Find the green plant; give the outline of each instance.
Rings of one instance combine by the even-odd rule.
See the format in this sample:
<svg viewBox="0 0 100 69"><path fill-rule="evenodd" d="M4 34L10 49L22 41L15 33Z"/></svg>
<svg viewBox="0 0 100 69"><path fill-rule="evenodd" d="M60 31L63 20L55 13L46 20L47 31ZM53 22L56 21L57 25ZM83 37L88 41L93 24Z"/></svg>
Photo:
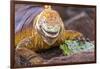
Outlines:
<svg viewBox="0 0 100 69"><path fill-rule="evenodd" d="M61 49L64 55L70 55L76 53L84 52L89 51L93 51L94 49L94 44L91 42L84 41L74 40L65 40L63 44L60 45L60 49Z"/></svg>

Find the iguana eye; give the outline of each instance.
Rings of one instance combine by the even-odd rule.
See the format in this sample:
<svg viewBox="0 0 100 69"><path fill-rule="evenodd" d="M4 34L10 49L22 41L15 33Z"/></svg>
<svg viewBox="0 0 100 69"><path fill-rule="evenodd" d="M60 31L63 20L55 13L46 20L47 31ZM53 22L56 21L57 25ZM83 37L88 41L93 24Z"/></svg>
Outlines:
<svg viewBox="0 0 100 69"><path fill-rule="evenodd" d="M40 28L41 27L45 25L46 25L46 21L43 17L42 20L41 18L38 24Z"/></svg>
<svg viewBox="0 0 100 69"><path fill-rule="evenodd" d="M47 22L45 18L43 16L40 21L40 24L46 24Z"/></svg>

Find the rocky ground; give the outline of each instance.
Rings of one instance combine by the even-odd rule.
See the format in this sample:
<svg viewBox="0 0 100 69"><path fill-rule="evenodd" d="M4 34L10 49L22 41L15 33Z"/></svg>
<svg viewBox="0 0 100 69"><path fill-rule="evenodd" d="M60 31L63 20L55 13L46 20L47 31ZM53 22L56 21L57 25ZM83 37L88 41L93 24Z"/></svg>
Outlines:
<svg viewBox="0 0 100 69"><path fill-rule="evenodd" d="M77 63L90 62L94 62L95 60L95 55L94 51L90 52L83 52L75 54L69 56L65 56L63 55L61 50L58 48L56 48L52 49L54 48L50 49L47 51L45 51L39 54L46 60L44 63L45 64L53 64L64 63L68 64L69 63Z"/></svg>

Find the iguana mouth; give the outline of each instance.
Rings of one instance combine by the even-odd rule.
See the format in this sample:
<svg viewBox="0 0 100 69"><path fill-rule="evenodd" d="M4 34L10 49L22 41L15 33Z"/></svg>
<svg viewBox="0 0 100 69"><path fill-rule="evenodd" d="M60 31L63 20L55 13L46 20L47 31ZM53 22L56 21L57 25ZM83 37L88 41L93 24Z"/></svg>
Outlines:
<svg viewBox="0 0 100 69"><path fill-rule="evenodd" d="M46 37L53 38L57 37L58 36L60 31L60 27L58 26L54 27L56 26L45 26L47 27L43 26L42 25L41 29L43 33L44 33Z"/></svg>

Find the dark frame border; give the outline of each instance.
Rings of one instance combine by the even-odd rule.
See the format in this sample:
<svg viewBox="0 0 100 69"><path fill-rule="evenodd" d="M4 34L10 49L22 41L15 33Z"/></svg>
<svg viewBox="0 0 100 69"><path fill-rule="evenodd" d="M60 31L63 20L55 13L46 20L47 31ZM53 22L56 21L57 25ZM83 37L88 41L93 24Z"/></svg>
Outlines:
<svg viewBox="0 0 100 69"><path fill-rule="evenodd" d="M15 52L14 48L15 50L14 46L15 48L14 44L15 46L14 42L15 44L15 32L14 34L15 30L14 24L15 22L15 4L46 4L55 5L64 6L68 6L81 7L91 7L95 8L95 12L96 10L96 6L94 5L83 5L77 4L79 5L75 4L69 4L55 3L45 2L41 2L27 1L12 1L14 0L10 1L10 6L11 4L10 8L11 6L10 11L10 22L11 20L10 25L10 55L11 53L10 58L10 62L11 60L10 65L11 68L15 68L14 65ZM95 48L95 54L94 58L95 56L95 61L91 62L83 62L79 63L79 62L72 63L68 63L64 64L66 63L58 64L47 64L43 65L45 64L41 65L35 65L30 67L39 67L48 66L52 66L65 65L72 65L81 64L85 64L96 63L96 46ZM96 45L96 12L95 15L95 37L94 35L95 41L95 47ZM23 68L25 67L20 67ZM26 68L28 68L27 66Z"/></svg>

